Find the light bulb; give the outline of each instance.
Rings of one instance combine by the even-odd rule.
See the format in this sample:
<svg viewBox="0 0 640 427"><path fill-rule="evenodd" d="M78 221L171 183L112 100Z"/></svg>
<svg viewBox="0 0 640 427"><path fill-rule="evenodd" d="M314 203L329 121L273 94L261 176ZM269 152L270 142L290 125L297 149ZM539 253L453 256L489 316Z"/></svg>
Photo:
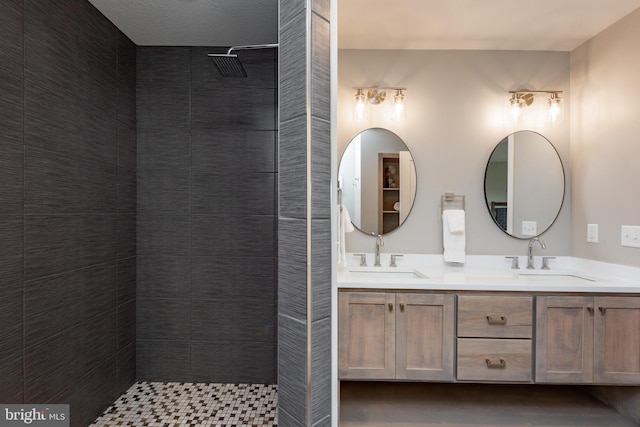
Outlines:
<svg viewBox="0 0 640 427"><path fill-rule="evenodd" d="M522 110L521 100L518 98L517 94L513 93L512 98L510 100L510 108L511 116L513 123L517 123L520 119L521 114Z"/></svg>
<svg viewBox="0 0 640 427"><path fill-rule="evenodd" d="M560 120L561 110L560 105L561 99L554 92L550 97L548 101L549 105L549 118L551 123L554 124Z"/></svg>
<svg viewBox="0 0 640 427"><path fill-rule="evenodd" d="M366 97L362 89L356 89L355 99L354 116L354 120L361 120L365 118L366 114L366 109L365 111L366 106L365 101L366 101Z"/></svg>
<svg viewBox="0 0 640 427"><path fill-rule="evenodd" d="M393 119L403 119L405 116L405 96L402 89L396 89L396 92L394 96L394 104Z"/></svg>

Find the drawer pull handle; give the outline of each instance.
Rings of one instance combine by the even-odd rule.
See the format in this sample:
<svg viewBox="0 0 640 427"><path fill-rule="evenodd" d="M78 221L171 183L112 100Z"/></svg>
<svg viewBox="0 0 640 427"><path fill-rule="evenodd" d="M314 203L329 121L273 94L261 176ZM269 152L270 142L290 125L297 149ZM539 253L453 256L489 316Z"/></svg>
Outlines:
<svg viewBox="0 0 640 427"><path fill-rule="evenodd" d="M507 323L507 320L505 316L497 316L487 315L486 318L487 318L488 324L495 325L503 325Z"/></svg>
<svg viewBox="0 0 640 427"><path fill-rule="evenodd" d="M390 311L394 310L393 309L393 303L388 303L389 312Z"/></svg>
<svg viewBox="0 0 640 427"><path fill-rule="evenodd" d="M503 359L499 359L499 361L495 362L490 359L485 359L487 367L487 368L494 369L505 369L506 367L506 361Z"/></svg>
<svg viewBox="0 0 640 427"><path fill-rule="evenodd" d="M606 307L599 307L599 310L603 316L604 315L606 314Z"/></svg>
<svg viewBox="0 0 640 427"><path fill-rule="evenodd" d="M405 306L405 304L404 303L400 303L399 306L401 311L404 312Z"/></svg>
<svg viewBox="0 0 640 427"><path fill-rule="evenodd" d="M587 309L590 315L593 315L594 313L594 308L592 307L587 307Z"/></svg>

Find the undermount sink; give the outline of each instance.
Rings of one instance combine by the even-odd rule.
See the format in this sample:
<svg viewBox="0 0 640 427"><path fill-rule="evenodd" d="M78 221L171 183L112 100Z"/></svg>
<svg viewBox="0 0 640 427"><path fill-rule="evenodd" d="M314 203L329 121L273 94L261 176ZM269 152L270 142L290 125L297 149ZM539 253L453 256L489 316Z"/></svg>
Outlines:
<svg viewBox="0 0 640 427"><path fill-rule="evenodd" d="M530 272L526 273L524 272L522 273L518 273L518 277L525 279L529 281L534 281L540 283L559 282L571 284L572 283L595 282L595 280L573 274L567 273L548 273Z"/></svg>
<svg viewBox="0 0 640 427"><path fill-rule="evenodd" d="M377 270L350 270L349 274L356 278L367 279L383 280L404 279L428 279L428 277L417 270L403 271Z"/></svg>

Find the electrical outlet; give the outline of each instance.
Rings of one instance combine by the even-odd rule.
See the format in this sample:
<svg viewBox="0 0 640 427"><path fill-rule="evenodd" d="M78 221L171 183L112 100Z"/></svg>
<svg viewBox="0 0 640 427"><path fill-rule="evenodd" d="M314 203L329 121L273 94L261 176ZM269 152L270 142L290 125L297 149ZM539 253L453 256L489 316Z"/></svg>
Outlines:
<svg viewBox="0 0 640 427"><path fill-rule="evenodd" d="M640 226L624 226L624 224L621 228L621 245L627 247L631 247L640 248Z"/></svg>
<svg viewBox="0 0 640 427"><path fill-rule="evenodd" d="M535 221L522 221L522 234L526 236L536 236L537 234L537 222Z"/></svg>
<svg viewBox="0 0 640 427"><path fill-rule="evenodd" d="M594 243L598 243L598 224L587 224L587 242Z"/></svg>

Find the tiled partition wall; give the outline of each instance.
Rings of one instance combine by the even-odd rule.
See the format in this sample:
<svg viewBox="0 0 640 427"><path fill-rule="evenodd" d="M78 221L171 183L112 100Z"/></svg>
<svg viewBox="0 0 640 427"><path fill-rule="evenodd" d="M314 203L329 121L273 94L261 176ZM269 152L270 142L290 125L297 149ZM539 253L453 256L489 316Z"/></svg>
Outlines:
<svg viewBox="0 0 640 427"><path fill-rule="evenodd" d="M331 426L331 304L330 163L331 155L330 132L330 76L329 69L330 47L329 0L280 0L280 124L279 147L280 178L279 185L279 244L278 291L279 352L278 357L279 425L283 427L300 426Z"/></svg>
<svg viewBox="0 0 640 427"><path fill-rule="evenodd" d="M275 365L276 249L276 68L277 49L239 52L239 56L248 74L247 78L222 78L206 53L227 50L196 47L138 47L138 249L137 366L139 380L192 382L276 383Z"/></svg>
<svg viewBox="0 0 640 427"><path fill-rule="evenodd" d="M45 1L35 0L3 0L0 4L0 398L1 403L71 403L71 426L85 426L135 380L135 206L136 179L135 46L86 0Z"/></svg>

